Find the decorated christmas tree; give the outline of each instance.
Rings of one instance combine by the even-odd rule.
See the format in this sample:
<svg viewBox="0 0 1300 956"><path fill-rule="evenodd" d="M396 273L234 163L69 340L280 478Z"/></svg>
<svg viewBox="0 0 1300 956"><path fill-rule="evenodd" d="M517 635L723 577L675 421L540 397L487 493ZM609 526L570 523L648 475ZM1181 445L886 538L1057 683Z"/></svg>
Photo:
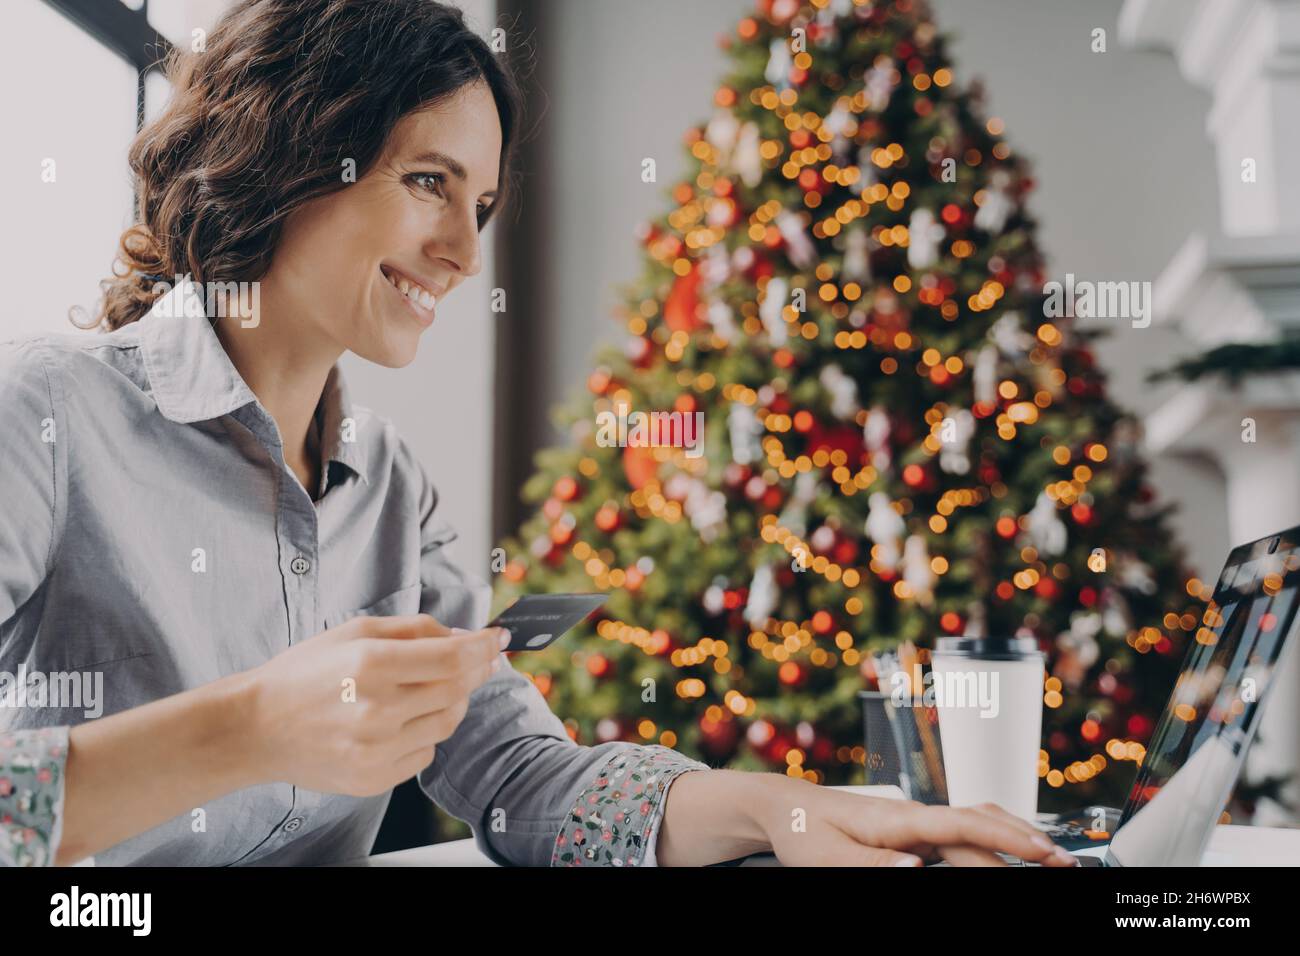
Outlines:
<svg viewBox="0 0 1300 956"><path fill-rule="evenodd" d="M1108 400L1086 336L1046 304L1050 283L1024 203L1034 181L973 86L960 83L928 11L916 1L765 0L722 41L731 62L705 124L687 131L688 175L672 186L668 213L644 228L645 274L625 297L626 345L600 351L586 385L557 417L570 441L540 453L523 499L539 508L504 546L497 605L522 593L601 590L611 595L599 613L548 651L517 658L580 743L624 739L667 744L717 765L781 771L827 784L862 781L862 716L856 694L879 680L876 652L911 643L923 653L941 635L1032 635L1047 654L1040 807L1058 809L1095 800L1122 801L1210 592L1185 574L1137 452L1138 429Z"/></svg>

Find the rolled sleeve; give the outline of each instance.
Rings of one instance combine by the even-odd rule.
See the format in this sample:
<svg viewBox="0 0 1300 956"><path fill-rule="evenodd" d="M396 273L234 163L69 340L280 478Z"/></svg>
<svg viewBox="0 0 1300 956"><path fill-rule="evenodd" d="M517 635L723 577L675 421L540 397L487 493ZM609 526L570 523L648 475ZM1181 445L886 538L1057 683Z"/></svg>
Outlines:
<svg viewBox="0 0 1300 956"><path fill-rule="evenodd" d="M570 810L556 839L551 862L553 866L601 865L617 866L657 866L656 844L671 785L680 774L696 770L707 770L706 766L664 746L634 746L615 755L580 794Z"/></svg>
<svg viewBox="0 0 1300 956"><path fill-rule="evenodd" d="M68 726L56 726L0 733L0 866L47 866L53 864L59 847L62 829L65 769L68 750Z"/></svg>

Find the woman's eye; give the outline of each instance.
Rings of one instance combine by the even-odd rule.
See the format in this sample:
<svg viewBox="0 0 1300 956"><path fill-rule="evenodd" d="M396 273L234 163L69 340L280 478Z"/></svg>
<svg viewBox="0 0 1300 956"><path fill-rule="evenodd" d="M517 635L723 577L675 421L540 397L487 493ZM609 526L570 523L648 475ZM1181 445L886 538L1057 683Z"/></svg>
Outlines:
<svg viewBox="0 0 1300 956"><path fill-rule="evenodd" d="M420 188L439 196L442 196L442 188L445 178L441 173L417 173L409 177L411 181L415 183Z"/></svg>

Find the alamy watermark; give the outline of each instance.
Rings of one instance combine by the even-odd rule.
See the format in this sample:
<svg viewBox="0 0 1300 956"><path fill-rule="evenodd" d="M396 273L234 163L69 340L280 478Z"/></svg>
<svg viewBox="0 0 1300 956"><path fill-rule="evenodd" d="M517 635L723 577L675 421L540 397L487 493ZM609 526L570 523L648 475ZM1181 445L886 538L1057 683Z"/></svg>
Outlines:
<svg viewBox="0 0 1300 956"><path fill-rule="evenodd" d="M897 708L916 706L956 709L977 708L981 718L996 718L999 713L999 673L995 670L948 670L938 673L932 670L923 672L919 664L914 666L913 676L902 670L897 671L890 677L890 701Z"/></svg>
<svg viewBox="0 0 1300 956"><path fill-rule="evenodd" d="M38 707L42 708L81 709L87 719L99 718L103 712L103 672L28 671L25 663L19 664L17 673L0 670L0 708Z"/></svg>
<svg viewBox="0 0 1300 956"><path fill-rule="evenodd" d="M602 447L645 447L662 446L683 447L688 458L697 458L703 454L704 413L700 411L686 413L678 411L630 411L628 405L620 404L617 411L605 410L596 414L596 443Z"/></svg>
<svg viewBox="0 0 1300 956"><path fill-rule="evenodd" d="M198 316L204 315L216 318L239 318L241 327L253 328L260 324L260 281L213 281L198 283L186 276L177 274L172 282L161 278L153 284L152 290L161 297L155 308L165 317ZM164 297L179 286L184 286L189 294L169 300Z"/></svg>
<svg viewBox="0 0 1300 956"><path fill-rule="evenodd" d="M1069 318L1131 319L1133 328L1147 328L1152 322L1152 282L1145 281L1096 282L1076 279L1073 273L1067 273L1064 283L1055 280L1047 282L1042 289L1046 297L1043 306L1044 316L1051 318Z"/></svg>

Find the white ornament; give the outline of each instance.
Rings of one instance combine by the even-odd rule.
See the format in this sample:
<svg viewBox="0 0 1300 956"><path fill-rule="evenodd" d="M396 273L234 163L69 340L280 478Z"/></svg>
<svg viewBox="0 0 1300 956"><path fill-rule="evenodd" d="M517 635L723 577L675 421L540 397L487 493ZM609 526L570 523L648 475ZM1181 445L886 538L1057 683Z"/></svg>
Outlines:
<svg viewBox="0 0 1300 956"><path fill-rule="evenodd" d="M838 165L845 165L852 145L849 134L854 125L852 114L842 99L837 104L823 122L823 126L832 136L831 142L833 158Z"/></svg>
<svg viewBox="0 0 1300 956"><path fill-rule="evenodd" d="M1009 358L1024 357L1033 345L1033 338L1022 328L1021 317L1018 312L1007 312L990 327L989 334L1001 352Z"/></svg>
<svg viewBox="0 0 1300 956"><path fill-rule="evenodd" d="M777 37L772 40L769 47L769 58L764 75L766 80L780 91L789 88L789 75L794 63L788 40L782 37Z"/></svg>
<svg viewBox="0 0 1300 956"><path fill-rule="evenodd" d="M1132 614L1127 602L1121 593L1115 588L1106 588L1103 592L1101 603L1101 614L1103 626L1107 634L1113 637L1118 638L1126 636L1133 626Z"/></svg>
<svg viewBox="0 0 1300 956"><path fill-rule="evenodd" d="M1002 231L1014 205L1010 190L1011 176L1004 170L999 169L992 174L990 187L985 191L985 196L973 219L973 226L991 234L996 234Z"/></svg>
<svg viewBox="0 0 1300 956"><path fill-rule="evenodd" d="M1147 595L1154 594L1156 590L1156 583L1152 572L1149 566L1133 555L1124 555L1119 562L1118 575L1118 580L1121 585L1127 588Z"/></svg>
<svg viewBox="0 0 1300 956"><path fill-rule="evenodd" d="M708 292L724 282L731 274L731 259L725 248L718 244L714 244L700 263L701 282L701 291Z"/></svg>
<svg viewBox="0 0 1300 956"><path fill-rule="evenodd" d="M715 299L709 304L707 316L715 334L728 344L735 338L737 331L734 321L732 309L723 300Z"/></svg>
<svg viewBox="0 0 1300 956"><path fill-rule="evenodd" d="M742 402L733 402L728 415L728 427L733 459L737 464L748 465L759 460L762 454L761 444L759 438L763 431L763 426L750 406Z"/></svg>
<svg viewBox="0 0 1300 956"><path fill-rule="evenodd" d="M1041 555L1059 555L1065 551L1067 540L1067 528L1058 516L1056 503L1044 490L1039 495L1033 508L1027 518L1027 531L1032 545Z"/></svg>
<svg viewBox="0 0 1300 956"><path fill-rule="evenodd" d="M853 282L864 285L870 282L871 277L869 251L871 245L866 230L860 226L854 226L847 231L844 257L841 269L842 279L846 282Z"/></svg>
<svg viewBox="0 0 1300 956"><path fill-rule="evenodd" d="M990 344L982 349L977 356L972 375L974 395L976 401L985 406L991 406L997 403L998 367L999 362L998 349Z"/></svg>
<svg viewBox="0 0 1300 956"><path fill-rule="evenodd" d="M705 543L713 541L721 529L725 526L727 513L726 498L721 491L712 489L700 479L693 479L685 500L684 509L691 520L692 525Z"/></svg>
<svg viewBox="0 0 1300 956"><path fill-rule="evenodd" d="M865 449L869 454L872 466L878 471L884 473L889 467L892 459L888 443L891 427L888 414L878 406L871 409L867 414L863 429Z"/></svg>
<svg viewBox="0 0 1300 956"><path fill-rule="evenodd" d="M894 85L894 66L892 60L886 58L881 60L867 72L865 79L865 89L869 106L873 111L882 112L887 108Z"/></svg>
<svg viewBox="0 0 1300 956"><path fill-rule="evenodd" d="M741 128L739 138L733 153L733 166L746 186L753 188L761 184L763 173L763 166L760 148L760 136L757 124L747 121Z"/></svg>
<svg viewBox="0 0 1300 956"><path fill-rule="evenodd" d="M833 415L841 419L853 419L859 409L858 388L856 382L851 378L834 362L823 367L818 378L831 396L831 410Z"/></svg>
<svg viewBox="0 0 1300 956"><path fill-rule="evenodd" d="M860 146L857 155L857 165L861 173L858 180L853 187L854 191L861 195L879 182L876 166L871 159L871 154L875 146L869 142Z"/></svg>
<svg viewBox="0 0 1300 956"><path fill-rule="evenodd" d="M946 473L964 475L970 471L969 443L975 432L975 418L969 410L963 408L943 420L941 424L941 447L939 459L940 468Z"/></svg>
<svg viewBox="0 0 1300 956"><path fill-rule="evenodd" d="M869 498L869 512L864 527L865 534L876 545L875 558L880 565L891 571L897 567L900 559L899 541L906 529L903 519L894 508L888 496L883 492L878 491L871 494Z"/></svg>
<svg viewBox="0 0 1300 956"><path fill-rule="evenodd" d="M777 607L778 597L774 573L771 565L763 564L756 570L751 581L747 602L743 614L746 621L753 629L762 629Z"/></svg>
<svg viewBox="0 0 1300 956"><path fill-rule="evenodd" d="M805 230L801 217L788 210L783 210L775 217L775 223L785 243L789 260L799 269L808 269L817 262L817 255L815 247Z"/></svg>
<svg viewBox="0 0 1300 956"><path fill-rule="evenodd" d="M787 325L783 313L788 300L789 288L787 280L781 277L771 277L766 286L764 300L759 309L760 317L772 344L779 345L785 342L787 337Z"/></svg>
<svg viewBox="0 0 1300 956"><path fill-rule="evenodd" d="M932 267L939 261L939 245L946 233L944 227L936 220L932 211L925 208L919 208L913 211L908 228L908 263L913 270L924 270Z"/></svg>
<svg viewBox="0 0 1300 956"><path fill-rule="evenodd" d="M703 594L701 604L708 615L716 616L722 614L725 610L725 588L726 580L720 576L715 578Z"/></svg>
<svg viewBox="0 0 1300 956"><path fill-rule="evenodd" d="M910 588L915 599L924 606L933 604L933 589L938 577L931 566L930 559L924 538L918 535L912 535L907 538L904 547L902 559L902 576L904 581Z"/></svg>
<svg viewBox="0 0 1300 956"><path fill-rule="evenodd" d="M803 538L807 531L807 513L809 505L816 499L818 480L816 473L809 471L800 473L795 477L794 488L790 497L778 518L778 523L783 527L788 528L795 536Z"/></svg>
<svg viewBox="0 0 1300 956"><path fill-rule="evenodd" d="M729 166L739 137L740 125L734 113L730 109L719 108L706 127L705 138L718 152L718 166Z"/></svg>

